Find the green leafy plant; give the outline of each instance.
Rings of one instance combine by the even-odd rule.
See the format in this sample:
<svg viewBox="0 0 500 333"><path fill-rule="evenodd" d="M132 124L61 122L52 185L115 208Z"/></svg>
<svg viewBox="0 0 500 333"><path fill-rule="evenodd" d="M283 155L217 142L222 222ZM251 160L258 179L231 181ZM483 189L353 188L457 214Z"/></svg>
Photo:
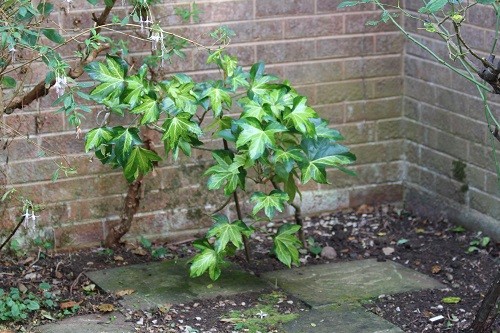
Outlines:
<svg viewBox="0 0 500 333"><path fill-rule="evenodd" d="M50 291L51 286L46 283L41 283L37 293L27 292L28 291L22 292L17 288L10 288L9 293L0 288L0 322L5 321L21 321L27 319L30 313L38 311L42 309L54 309L56 305L56 300L54 295Z"/></svg>
<svg viewBox="0 0 500 333"><path fill-rule="evenodd" d="M289 205L294 208L297 225L286 224L278 230L272 251L287 266L298 263L298 247L305 243L301 222L299 201L301 197L300 186L309 182L328 183L326 168L334 168L350 173L343 167L354 162L355 156L339 142L344 138L310 107L306 96L301 95L286 81L266 72L265 65L259 62L247 69L239 65L237 57L228 53L226 47L235 33L227 27L220 27L209 34L214 40L210 48L163 29L151 8L157 0L125 0L132 10L122 17L112 14L110 24L107 20L116 2L112 0L104 0L104 8L100 16L93 16L95 24L72 37L64 37L56 29L43 26L55 6L48 0L35 7L29 0L15 1L9 0L0 5L2 41L0 45L0 81L11 95L4 113L11 113L47 94L52 87L59 97L54 101L79 135L83 135L81 125L92 103L102 108L97 125L85 134L84 152L93 152L102 163L121 170L129 185L120 222L108 231L104 244L107 248L115 245L130 228L131 222L138 209L142 181L161 161L171 157L176 161L182 155L189 157L194 150L211 151L213 165L205 171L208 189L221 191L233 199L237 213L236 220L215 214L213 226L196 245L200 252L192 261L191 276L195 277L207 272L213 280L219 276L226 257L243 248L250 259L248 240L253 231L252 224L256 221L273 219ZM221 76L199 82L185 74L164 75L161 68L175 57L183 58L186 45L193 45L206 53L207 63L218 68ZM34 52L45 64L47 73L43 81L26 93L16 88L22 84L8 74L16 62L15 55L20 49ZM125 60L128 53L127 41L103 35L100 31L116 29L127 38L125 29L137 31L132 37L151 44L151 52L141 64L130 65ZM69 177L76 170L63 155L29 141L45 154L58 155L63 162L56 164L53 181L63 174ZM182 19L197 21L201 12L195 3L190 8L178 7L177 13ZM59 49L75 41L82 46L75 52L76 64L68 63L66 55L59 53ZM245 191L254 207L248 217L242 214L239 195ZM153 256L162 257L165 250L148 246ZM93 82L76 81L85 72ZM25 216L36 217L34 208ZM107 53L101 62L96 60L103 52ZM86 0L92 5L98 5L99 0ZM151 133L156 131L158 139L154 142ZM164 152L154 150L161 144ZM9 126L9 132L20 134ZM51 44L43 43L47 38Z"/></svg>
<svg viewBox="0 0 500 333"><path fill-rule="evenodd" d="M470 254L478 251L481 249L485 249L490 244L491 238L486 236L482 236L481 238L480 236L470 242L466 252Z"/></svg>
<svg viewBox="0 0 500 333"><path fill-rule="evenodd" d="M151 255L153 259L160 259L164 258L167 254L168 253L167 249L162 246L153 246L152 242L148 239L144 237L140 237L140 243L143 248L150 252Z"/></svg>
<svg viewBox="0 0 500 333"><path fill-rule="evenodd" d="M208 127L213 137L223 139L223 148L211 150L215 164L206 171L208 188L212 190L223 190L227 196L236 195L238 190L245 191L248 180L273 188L268 192L255 191L251 196L254 217L262 211L267 219L271 219L300 193L297 181L304 184L312 180L321 183L327 183L326 167L335 167L345 172L343 165L352 163L355 158L347 148L337 143L342 137L336 130L330 129L325 121L319 118L314 110L307 105L307 98L298 94L287 82L265 73L264 64L260 63L254 64L248 73L238 65L236 58L221 49L210 53L207 62L217 64L223 73L223 79L196 83L185 74L176 74L169 79L158 82L147 79L144 65L135 73L130 73L129 67L122 59L115 56L107 56L105 63L92 63L85 67L88 75L99 83L90 93L88 97L99 103L106 104L110 111L121 115L128 111L137 116L137 123L128 127L118 126L106 126L95 128L86 135L85 151L95 151L96 156L103 163L122 168L127 181L132 182L148 173L161 158L157 153L145 147L140 135L141 125L160 132L165 151L177 159L180 153L190 156L193 149L201 149L203 135ZM245 240L254 230L243 221L241 214L235 222L217 214L214 218L215 223L204 239L195 246L202 252L193 259L191 275L195 277L207 271L213 280L220 275L220 266L225 255L245 246ZM298 264L298 247L301 243L295 236L301 225L284 225L274 239L273 251L279 260L289 266L293 263ZM237 105L243 110L237 118L226 116ZM209 112L214 120L205 127L203 121Z"/></svg>
<svg viewBox="0 0 500 333"><path fill-rule="evenodd" d="M308 247L308 251L312 254L316 256L320 255L322 251L323 248L318 242L317 243L313 237L309 237L307 240Z"/></svg>

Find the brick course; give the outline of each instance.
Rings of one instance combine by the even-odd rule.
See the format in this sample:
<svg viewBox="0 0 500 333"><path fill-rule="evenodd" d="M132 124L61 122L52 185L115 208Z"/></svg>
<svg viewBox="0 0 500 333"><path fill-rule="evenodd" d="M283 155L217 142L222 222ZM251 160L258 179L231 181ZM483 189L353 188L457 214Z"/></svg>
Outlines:
<svg viewBox="0 0 500 333"><path fill-rule="evenodd" d="M333 185L308 184L304 189L304 211L310 213L367 204L399 202L406 198L410 207L419 207L418 200L429 193L454 200L457 205L494 217L498 217L498 190L482 107L469 82L454 75L415 45L408 43L392 25L383 24L375 28L365 27L364 21L379 17L372 5L336 10L340 0L201 0L196 2L202 11L199 23L184 22L173 14L174 8L191 6L189 0L175 0L155 7L153 11L171 31L210 44L208 32L223 24L236 31L228 50L238 55L241 64L247 66L256 61L265 61L269 71L290 80L324 118L328 119L346 138L346 142L359 157L354 169L359 177L349 177L337 171L328 171ZM81 247L99 244L110 228L117 223L127 185L119 170L112 170L83 152L83 139L75 139L75 134L52 104L56 96L53 91L48 96L11 115L2 115L2 122L14 128L21 134L0 151L0 187L14 187L46 208L41 215L43 225L54 229L56 247ZM173 239L201 232L210 222L206 215L226 199L223 194L207 191L202 173L211 157L206 152L195 151L193 158L182 158L175 163L169 158L158 166L155 176L149 175L145 180L141 207L127 240L142 236ZM215 78L218 74L213 65L207 65L205 51L190 47L186 52L186 61L175 60L164 73L182 71L197 79ZM102 6L92 7L84 0L74 0L69 14L62 11L53 14L53 20L62 26L67 34L74 35L90 22L90 13L102 11ZM488 22L479 14L469 15L464 34L475 38L474 47L486 52L485 41L491 34ZM50 182L56 164L65 161L51 153L40 157L38 144L65 154L68 161L78 167L78 174ZM408 21L407 27L426 45L446 55L444 44ZM148 54L149 42L134 41L129 61L137 64ZM0 204L1 225L8 225L20 213L16 203L10 205ZM467 178L464 182L453 179L453 161L465 161ZM95 109L82 126L85 131L95 125ZM2 127L2 146L11 132ZM117 6L116 15L122 15L131 9ZM408 192L417 187L423 196L413 196ZM43 67L37 66L33 73L41 77ZM244 210L249 212L248 198L243 197ZM63 48L71 56L75 44ZM460 192L465 182L469 187L468 191ZM120 27L120 31L132 31L126 27ZM235 211L230 205L225 212ZM32 141L27 143L26 134Z"/></svg>

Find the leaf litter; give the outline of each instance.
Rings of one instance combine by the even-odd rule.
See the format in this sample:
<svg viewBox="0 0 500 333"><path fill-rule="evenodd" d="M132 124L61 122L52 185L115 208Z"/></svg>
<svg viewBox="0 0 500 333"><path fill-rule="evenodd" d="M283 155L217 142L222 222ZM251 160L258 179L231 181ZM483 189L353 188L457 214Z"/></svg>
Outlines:
<svg viewBox="0 0 500 333"><path fill-rule="evenodd" d="M407 332L458 332L470 324L499 263L499 246L492 240L486 241L484 236L453 225L445 220L430 220L414 216L404 210L389 206L374 207L369 205L362 205L357 209L304 218L306 236L310 250L304 249L299 250L301 266L373 258L381 261L391 260L433 277L447 286L446 290L428 290L392 295L382 295L374 301L363 305L369 310L392 322ZM107 294L90 282L84 273L88 271L159 260L139 243L129 243L114 249L91 249L70 253L48 253L35 260L33 256L17 257L3 255L0 259L0 288L7 290L13 286L28 292L41 282L49 282L52 291L57 295L58 306L56 310L44 310L31 315L26 322L0 323L0 332L29 332L34 326L58 319L71 314L62 315L61 310L78 308L73 314L104 313L118 309L135 327L136 332L205 332L232 333L243 327L244 321L232 320L231 313L253 313L248 309L257 309L249 319L260 320L259 308L264 321L269 308L263 308L262 296L278 291L273 288L259 293L242 294L230 297L219 297L213 300L200 300L184 304L165 304L149 312L122 308L118 299L135 292L131 289L119 291L115 294ZM269 222L260 226L250 240L252 251L252 261L247 264L242 253L238 253L232 261L257 275L267 271L286 268L268 253L272 241L271 236L284 223L292 221ZM191 257L197 252L189 243L173 244L155 244L155 248L164 249L164 260ZM307 306L297 299L283 293L283 298L271 308L279 315L296 314L307 310ZM269 332L281 332L279 323L273 323L274 327L269 327ZM472 246L477 248L471 252L466 251ZM498 319L494 329L500 329Z"/></svg>

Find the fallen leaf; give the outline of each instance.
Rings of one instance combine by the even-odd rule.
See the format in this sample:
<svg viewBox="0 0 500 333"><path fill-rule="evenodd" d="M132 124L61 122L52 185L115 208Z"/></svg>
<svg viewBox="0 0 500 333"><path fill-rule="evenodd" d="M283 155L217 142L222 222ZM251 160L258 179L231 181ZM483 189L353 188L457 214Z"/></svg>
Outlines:
<svg viewBox="0 0 500 333"><path fill-rule="evenodd" d="M33 261L34 261L35 258L31 256L27 258L21 261L20 260L20 264L25 265Z"/></svg>
<svg viewBox="0 0 500 333"><path fill-rule="evenodd" d="M72 308L76 306L79 306L83 301L76 302L74 301L66 301L68 302L64 302L60 303L60 309L64 310L65 309Z"/></svg>
<svg viewBox="0 0 500 333"><path fill-rule="evenodd" d="M415 231L415 233L420 234L425 233L425 229L421 228L416 228Z"/></svg>
<svg viewBox="0 0 500 333"><path fill-rule="evenodd" d="M87 292L91 292L94 291L96 286L94 285L96 284L88 284L90 285L82 286L82 289Z"/></svg>
<svg viewBox="0 0 500 333"><path fill-rule="evenodd" d="M132 253L137 255L144 256L148 254L148 252L144 249L142 247L138 247L136 248L131 251Z"/></svg>
<svg viewBox="0 0 500 333"><path fill-rule="evenodd" d="M116 296L121 297L126 296L124 295L129 295L135 292L135 290L131 289L123 289L125 290L120 290L115 293Z"/></svg>
<svg viewBox="0 0 500 333"><path fill-rule="evenodd" d="M55 272L55 276L57 279L61 279L63 278L63 274L61 272L57 271Z"/></svg>
<svg viewBox="0 0 500 333"><path fill-rule="evenodd" d="M434 316L435 315L431 312L427 310L425 310L421 313L426 317L429 318Z"/></svg>
<svg viewBox="0 0 500 333"><path fill-rule="evenodd" d="M394 253L395 251L396 250L392 247L386 247L382 248L382 253L383 251L384 255L388 256Z"/></svg>
<svg viewBox="0 0 500 333"><path fill-rule="evenodd" d="M50 320L55 320L57 319L53 317L48 311L42 310L41 313L42 317L43 317Z"/></svg>
<svg viewBox="0 0 500 333"><path fill-rule="evenodd" d="M432 274L438 274L441 270L442 269L440 265L433 265L431 269Z"/></svg>
<svg viewBox="0 0 500 333"><path fill-rule="evenodd" d="M172 304L166 303L167 304L160 305L158 306L158 310L162 313L167 313L170 309L172 306Z"/></svg>
<svg viewBox="0 0 500 333"><path fill-rule="evenodd" d="M362 215L363 214L369 214L374 212L374 207L366 204L363 204L357 209L356 214Z"/></svg>
<svg viewBox="0 0 500 333"><path fill-rule="evenodd" d="M441 301L446 304L456 304L460 302L461 300L461 298L459 297L444 297Z"/></svg>
<svg viewBox="0 0 500 333"><path fill-rule="evenodd" d="M101 312L110 312L114 311L114 306L112 304L104 303L102 304L101 304L96 308Z"/></svg>
<svg viewBox="0 0 500 333"><path fill-rule="evenodd" d="M114 260L117 261L124 261L124 258L122 256L116 255L118 256L114 256Z"/></svg>

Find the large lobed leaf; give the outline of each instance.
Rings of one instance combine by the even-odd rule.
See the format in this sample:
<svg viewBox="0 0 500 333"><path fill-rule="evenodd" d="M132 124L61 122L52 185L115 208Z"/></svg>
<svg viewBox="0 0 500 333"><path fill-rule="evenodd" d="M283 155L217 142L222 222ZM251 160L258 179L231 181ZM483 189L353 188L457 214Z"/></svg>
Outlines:
<svg viewBox="0 0 500 333"><path fill-rule="evenodd" d="M124 174L127 180L127 181L131 182L137 179L139 176L144 175L151 171L155 162L161 161L161 158L154 152L150 150L143 148L139 146L135 146L132 150L125 166L124 170Z"/></svg>
<svg viewBox="0 0 500 333"><path fill-rule="evenodd" d="M219 214L212 217L216 223L210 228L210 229L207 233L207 237L216 237L215 250L217 253L221 253L225 251L228 243L232 243L236 249L241 249L243 246L243 235L248 236L254 231L247 226L243 221L237 220L232 223L229 222L228 218L224 215Z"/></svg>
<svg viewBox="0 0 500 333"><path fill-rule="evenodd" d="M299 265L299 255L298 248L302 245L299 239L295 235L301 227L299 225L291 224L286 223L279 228L277 233L274 238L274 242L272 251L275 253L279 260L290 268L292 263Z"/></svg>
<svg viewBox="0 0 500 333"><path fill-rule="evenodd" d="M253 215L257 214L260 210L264 209L265 214L270 220L274 217L277 211L282 212L284 208L284 204L289 200L288 194L282 191L278 190L274 190L267 194L260 192L256 192L252 195L250 200L255 203L252 213Z"/></svg>

